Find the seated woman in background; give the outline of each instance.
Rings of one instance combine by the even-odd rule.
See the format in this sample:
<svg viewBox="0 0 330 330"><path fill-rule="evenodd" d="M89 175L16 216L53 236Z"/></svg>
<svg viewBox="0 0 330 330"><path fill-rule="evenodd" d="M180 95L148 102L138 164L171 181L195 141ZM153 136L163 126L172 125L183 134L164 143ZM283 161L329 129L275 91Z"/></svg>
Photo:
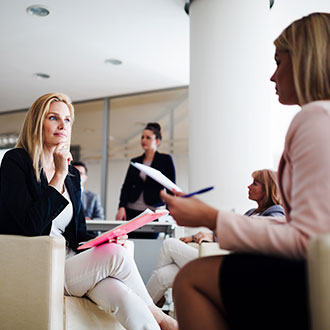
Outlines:
<svg viewBox="0 0 330 330"><path fill-rule="evenodd" d="M285 216L283 207L281 205L281 201L277 179L277 173L274 171L266 169L262 170L257 170L252 173L253 182L248 186L249 193L248 198L257 202L258 206L257 208L253 208L247 211L244 215L251 216L255 215L264 216L281 217Z"/></svg>
<svg viewBox="0 0 330 330"><path fill-rule="evenodd" d="M77 254L78 244L94 237L86 231L86 223L81 201L81 188L79 171L70 164L72 157L70 153L71 129L74 116L74 109L68 97L60 93L49 93L38 98L27 113L16 147L5 154L1 163L0 176L0 234L8 234L30 236L50 235L64 237L67 244L67 256L65 264L65 294L79 297L86 296L108 313L113 315L127 329L177 329L177 323L155 306L146 289L133 259L122 245L113 243L102 245Z"/></svg>
<svg viewBox="0 0 330 330"><path fill-rule="evenodd" d="M180 238L180 240L173 238L169 238L164 241L162 245L156 269L153 272L147 284L147 289L154 302L160 307L165 301L164 294L167 289L172 287L174 279L180 268L190 261L198 257L198 250L195 248L184 243L195 242L199 244L204 241L209 242L214 242L216 238L213 232L200 232L194 235ZM266 169L254 171L252 174L253 182L248 186L249 194L249 199L257 202L258 207L248 210L244 215L253 216L261 216L284 217L284 210L282 206L278 187L277 183L276 172Z"/></svg>

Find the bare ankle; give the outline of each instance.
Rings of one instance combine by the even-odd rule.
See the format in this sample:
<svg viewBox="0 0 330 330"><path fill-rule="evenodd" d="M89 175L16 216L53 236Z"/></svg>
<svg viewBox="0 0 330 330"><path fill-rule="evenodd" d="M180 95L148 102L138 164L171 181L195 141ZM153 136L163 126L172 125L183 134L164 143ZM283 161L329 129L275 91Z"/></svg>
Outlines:
<svg viewBox="0 0 330 330"><path fill-rule="evenodd" d="M151 311L157 322L162 330L176 330L178 329L178 325L176 320L171 317L163 312L161 309L154 305L149 306L149 308Z"/></svg>
<svg viewBox="0 0 330 330"><path fill-rule="evenodd" d="M178 330L178 324L176 320L169 316L164 313L164 318L159 324L160 328L163 330Z"/></svg>

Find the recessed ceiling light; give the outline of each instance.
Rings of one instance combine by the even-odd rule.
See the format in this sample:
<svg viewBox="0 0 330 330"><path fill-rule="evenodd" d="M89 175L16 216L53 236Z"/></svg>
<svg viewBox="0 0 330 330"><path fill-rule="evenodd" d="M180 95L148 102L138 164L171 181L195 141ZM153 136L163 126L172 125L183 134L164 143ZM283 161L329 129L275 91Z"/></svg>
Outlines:
<svg viewBox="0 0 330 330"><path fill-rule="evenodd" d="M123 62L118 59L112 58L108 58L110 59L106 59L105 62L107 64L118 65L123 64L121 63Z"/></svg>
<svg viewBox="0 0 330 330"><path fill-rule="evenodd" d="M40 5L31 5L33 6L29 6L26 10L30 15L42 17L48 16L50 13L50 11L44 7Z"/></svg>
<svg viewBox="0 0 330 330"><path fill-rule="evenodd" d="M50 78L50 75L43 73L35 73L34 76L35 77L38 79L46 79Z"/></svg>

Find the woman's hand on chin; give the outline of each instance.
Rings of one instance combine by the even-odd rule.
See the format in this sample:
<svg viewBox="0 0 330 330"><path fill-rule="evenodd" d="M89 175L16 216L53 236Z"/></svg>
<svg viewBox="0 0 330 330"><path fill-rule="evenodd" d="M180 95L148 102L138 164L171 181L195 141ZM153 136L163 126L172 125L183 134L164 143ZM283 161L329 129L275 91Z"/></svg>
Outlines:
<svg viewBox="0 0 330 330"><path fill-rule="evenodd" d="M69 144L65 143L59 143L56 147L53 154L54 163L55 169L55 173L58 174L66 176L68 172L68 166L72 160L73 159L71 154L69 150Z"/></svg>

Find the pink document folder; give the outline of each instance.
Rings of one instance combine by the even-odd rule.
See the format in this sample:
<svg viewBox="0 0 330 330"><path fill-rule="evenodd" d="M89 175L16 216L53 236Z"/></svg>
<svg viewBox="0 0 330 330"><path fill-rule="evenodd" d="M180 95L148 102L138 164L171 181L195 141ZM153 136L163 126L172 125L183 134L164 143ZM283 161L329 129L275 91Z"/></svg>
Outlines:
<svg viewBox="0 0 330 330"><path fill-rule="evenodd" d="M78 247L78 251L79 250L85 249L97 246L108 241L117 237L125 235L141 227L146 224L163 216L169 213L166 209L165 211L147 213L137 217L108 231L93 239Z"/></svg>

